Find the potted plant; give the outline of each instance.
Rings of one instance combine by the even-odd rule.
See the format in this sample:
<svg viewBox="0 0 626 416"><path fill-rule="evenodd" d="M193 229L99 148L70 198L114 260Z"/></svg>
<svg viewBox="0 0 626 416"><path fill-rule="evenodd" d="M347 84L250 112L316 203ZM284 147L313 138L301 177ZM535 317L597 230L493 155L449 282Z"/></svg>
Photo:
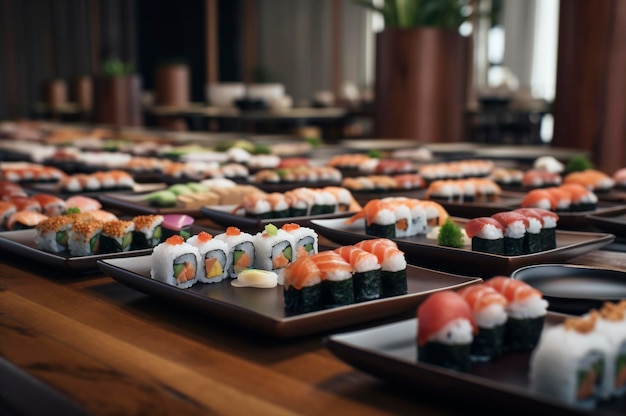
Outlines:
<svg viewBox="0 0 626 416"><path fill-rule="evenodd" d="M459 34L459 28L470 16L469 0L384 0L380 6L366 0L359 0L361 4L383 15L386 29L376 34L376 39L374 127L376 136L384 138L413 138L425 142L460 141L464 134L464 115L467 66L467 39Z"/></svg>
<svg viewBox="0 0 626 416"><path fill-rule="evenodd" d="M138 126L142 124L141 94L141 77L135 73L133 65L112 57L103 63L101 74L94 79L94 116L96 123L109 124L120 126Z"/></svg>

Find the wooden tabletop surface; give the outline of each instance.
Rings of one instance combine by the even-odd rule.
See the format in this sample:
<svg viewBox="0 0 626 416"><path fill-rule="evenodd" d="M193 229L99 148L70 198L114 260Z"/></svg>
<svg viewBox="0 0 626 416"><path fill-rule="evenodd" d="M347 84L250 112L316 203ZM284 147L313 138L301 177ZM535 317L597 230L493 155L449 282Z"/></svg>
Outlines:
<svg viewBox="0 0 626 416"><path fill-rule="evenodd" d="M0 252L0 357L24 373L42 381L83 410L96 415L174 414L181 415L231 414L293 414L310 415L331 414L370 415L421 414L455 414L454 400L444 403L434 401L415 386L404 390L355 369L334 357L323 345L324 333L292 339L275 339L255 333L142 294L104 275L71 276L62 270L50 269L29 259ZM599 250L571 260L570 263L595 265L626 269L626 253ZM28 414L36 390L11 392L10 404L0 392L0 410L14 406L15 414ZM9 374L0 367L0 379L9 382ZM50 404L48 414L54 414L54 404Z"/></svg>

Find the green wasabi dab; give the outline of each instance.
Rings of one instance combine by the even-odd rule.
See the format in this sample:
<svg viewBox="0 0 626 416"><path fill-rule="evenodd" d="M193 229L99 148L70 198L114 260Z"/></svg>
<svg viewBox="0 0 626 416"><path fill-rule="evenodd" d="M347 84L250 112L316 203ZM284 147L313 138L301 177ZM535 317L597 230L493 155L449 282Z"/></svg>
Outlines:
<svg viewBox="0 0 626 416"><path fill-rule="evenodd" d="M462 232L460 227L453 222L451 218L447 218L445 222L441 227L439 231L438 238L438 244L442 246L458 248L463 248L463 237Z"/></svg>

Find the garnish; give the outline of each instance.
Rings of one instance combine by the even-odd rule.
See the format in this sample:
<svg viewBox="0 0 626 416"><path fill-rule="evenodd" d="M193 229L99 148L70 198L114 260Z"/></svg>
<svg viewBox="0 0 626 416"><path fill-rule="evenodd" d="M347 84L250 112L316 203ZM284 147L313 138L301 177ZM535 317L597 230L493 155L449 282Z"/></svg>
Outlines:
<svg viewBox="0 0 626 416"><path fill-rule="evenodd" d="M264 228L266 233L271 236L276 236L278 233L278 228L274 225L270 223L271 224L267 224Z"/></svg>
<svg viewBox="0 0 626 416"><path fill-rule="evenodd" d="M462 232L460 227L453 222L451 218L447 218L443 225L441 226L438 237L438 244L442 246L458 248L463 248L463 237Z"/></svg>

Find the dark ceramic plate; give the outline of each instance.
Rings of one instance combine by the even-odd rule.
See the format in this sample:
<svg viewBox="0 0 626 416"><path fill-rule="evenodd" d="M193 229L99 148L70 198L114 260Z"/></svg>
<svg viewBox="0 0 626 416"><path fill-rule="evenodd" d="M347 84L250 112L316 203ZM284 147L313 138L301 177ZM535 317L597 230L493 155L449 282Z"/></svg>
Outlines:
<svg viewBox="0 0 626 416"><path fill-rule="evenodd" d="M417 392L423 396L452 405L461 406L487 414L505 414L596 415L617 415L626 413L626 397L601 404L598 408L591 411L579 410L563 403L534 395L529 391L528 368L530 352L505 354L489 363L476 363L467 374L418 361L416 340L417 320L412 319L364 330L334 335L325 338L324 342L328 349L339 358L358 369ZM561 322L566 315L548 313L546 327Z"/></svg>
<svg viewBox="0 0 626 416"><path fill-rule="evenodd" d="M626 298L626 272L618 270L587 266L555 264L543 264L523 267L513 272L512 277L526 282L540 291L550 303L550 310L573 314L583 314L591 309L600 307L606 301L616 302Z"/></svg>
<svg viewBox="0 0 626 416"><path fill-rule="evenodd" d="M626 213L604 213L602 214L592 214L587 217L588 222L593 226L605 232L609 232L614 234L620 238L626 238Z"/></svg>
<svg viewBox="0 0 626 416"><path fill-rule="evenodd" d="M230 279L219 283L211 284L197 283L188 289L182 289L150 279L151 255L126 259L108 259L99 261L98 265L102 271L118 281L143 293L168 300L182 306L190 307L213 318L217 317L266 334L279 337L293 337L360 323L401 313L414 309L428 294L445 289L454 289L481 281L480 279L449 274L411 266L407 267L408 294L400 296L296 315L289 315L284 311L283 290L282 285L272 289L236 288L230 284Z"/></svg>
<svg viewBox="0 0 626 416"><path fill-rule="evenodd" d="M58 184L54 183L38 183L31 186L28 188L33 192L40 192L53 194L65 199L75 195L83 195L95 198L100 200L100 196L111 193L117 193L124 194L148 192L159 190L166 187L165 183L157 182L159 183L135 183L132 189L121 189L109 190L107 189L103 190L79 192L73 193L64 191L60 189Z"/></svg>
<svg viewBox="0 0 626 416"><path fill-rule="evenodd" d="M183 214L191 216L195 218L203 216L199 208L161 207L153 206L149 204L146 198L150 192L143 192L141 193L104 193L99 195L98 198L105 207L118 209L128 214L139 215L143 214L147 215L154 214Z"/></svg>
<svg viewBox="0 0 626 416"><path fill-rule="evenodd" d="M236 213L232 213L237 205L222 205L220 206L206 206L201 208L201 212L212 221L225 228L230 226L234 226L244 231L251 233L255 233L263 230L265 226L270 223L278 227L288 223L297 223L301 225L307 225L311 219L347 218L355 213L349 212L311 216L264 219L259 219L245 216L241 210Z"/></svg>
<svg viewBox="0 0 626 416"><path fill-rule="evenodd" d="M148 254L153 250L149 249L137 250L119 253L100 254L96 255L76 257L72 257L68 252L60 253L48 253L36 247L35 242L36 231L32 229L23 230L0 232L0 247L8 252L33 259L35 261L55 267L64 268L71 271L80 272L88 271L97 269L96 261L100 259L135 256Z"/></svg>
<svg viewBox="0 0 626 416"><path fill-rule="evenodd" d="M611 234L565 231L556 230L557 248L537 253L515 256L506 256L477 252L467 248L454 248L439 246L435 240L431 240L422 235L400 239L395 239L400 249L404 251L409 263L421 266L454 273L476 275L485 278L489 278L499 274L508 275L517 269L528 265L544 263L556 263L600 248L612 242L616 236ZM310 221L311 226L320 234L332 241L339 244L353 244L358 241L368 238L375 238L366 234L363 219L349 225L345 224L345 219L322 219ZM467 220L455 218L456 224L463 226Z"/></svg>

